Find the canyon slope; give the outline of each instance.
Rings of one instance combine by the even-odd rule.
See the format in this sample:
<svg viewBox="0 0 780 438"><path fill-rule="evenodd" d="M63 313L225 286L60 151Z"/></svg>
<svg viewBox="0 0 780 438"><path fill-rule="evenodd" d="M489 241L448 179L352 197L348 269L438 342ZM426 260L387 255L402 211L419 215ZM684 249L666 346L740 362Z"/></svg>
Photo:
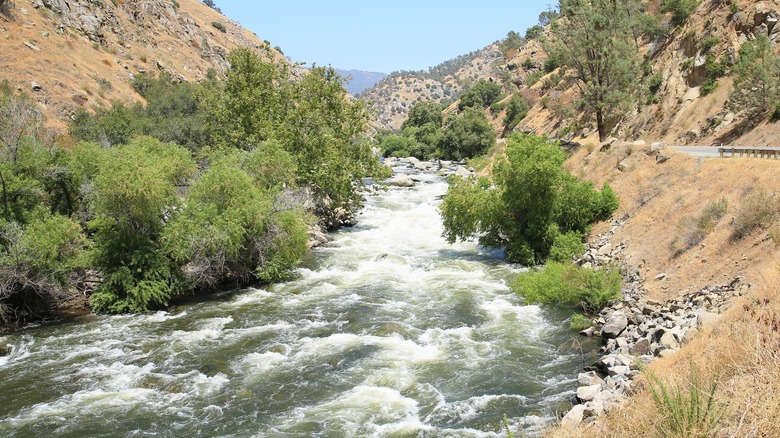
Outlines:
<svg viewBox="0 0 780 438"><path fill-rule="evenodd" d="M211 72L221 77L228 68L227 55L234 48L244 46L253 47L267 59L285 60L283 56L268 43L224 15L196 0L91 1L87 0L14 0L0 17L0 80L8 81L11 87L31 95L38 103L53 125L61 127L81 107L108 106L114 99L128 103L143 101L131 86L132 77L143 73L158 74L165 71L178 81L201 81Z"/></svg>

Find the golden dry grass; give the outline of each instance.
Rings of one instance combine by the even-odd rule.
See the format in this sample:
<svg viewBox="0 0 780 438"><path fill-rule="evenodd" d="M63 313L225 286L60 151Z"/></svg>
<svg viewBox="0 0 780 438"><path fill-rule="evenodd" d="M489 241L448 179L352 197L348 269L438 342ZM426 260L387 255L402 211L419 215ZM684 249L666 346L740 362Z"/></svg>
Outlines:
<svg viewBox="0 0 780 438"><path fill-rule="evenodd" d="M777 178L780 162L757 159L699 159L669 152L670 161L658 164L641 149L632 151L633 169L625 172L616 170L616 163L627 156L627 145L619 145L604 153L584 147L567 162L568 170L600 184L607 179L621 198L621 206L616 216L627 220L613 239L627 242L626 259L629 268L640 269L654 298L667 299L710 284L723 284L738 275L753 285L750 294L737 300L715 325L705 329L676 355L657 360L648 370L667 386L687 385L691 367L695 368L704 382L718 381L716 399L720 408L720 420L711 435L727 437L759 436L770 437L780 436L780 348L780 243L771 236L779 223L755 231L742 239L735 240L732 221L746 195L757 190L778 193ZM659 428L663 418L648 389L646 376L639 379L638 390L621 409L612 412L594 424L573 430L553 429L547 435L555 437L648 437L663 436ZM724 218L700 244L676 257L672 243L680 231L679 225L685 218L698 214L705 205L721 198L728 200L728 209ZM606 230L609 224L598 224L593 234ZM658 272L667 272L667 280L654 280Z"/></svg>
<svg viewBox="0 0 780 438"><path fill-rule="evenodd" d="M264 45L258 37L245 29L233 24L230 20L196 0L179 0L180 8L176 10L171 6L162 10L165 19L173 24L169 28L162 24L165 20L157 19L148 14L142 14L143 20L132 20L126 6L112 7L123 34L113 34L109 28L101 29L105 36L105 46L94 43L74 29L65 28L64 33L58 33L59 16L47 8L34 8L30 0L17 0L13 20L0 21L0 25L4 30L0 35L0 80L7 80L12 86L30 94L48 117L50 125L63 129L67 120L80 106L91 107L108 105L113 100L128 102L143 101L130 85L130 76L144 70L158 74L157 62L176 77L180 76L189 81L197 81L205 77L209 67L222 71L227 64L197 47L177 33L182 29L179 23L189 20L204 33L203 41L197 41L197 46L210 47L211 53L226 54L235 47L246 45L257 47ZM211 24L213 20L228 24L228 33L216 32ZM42 92L33 92L30 86L33 81L42 86ZM30 49L24 42L32 44L40 50ZM111 84L110 88L100 86L101 82ZM23 7L28 13L21 13Z"/></svg>

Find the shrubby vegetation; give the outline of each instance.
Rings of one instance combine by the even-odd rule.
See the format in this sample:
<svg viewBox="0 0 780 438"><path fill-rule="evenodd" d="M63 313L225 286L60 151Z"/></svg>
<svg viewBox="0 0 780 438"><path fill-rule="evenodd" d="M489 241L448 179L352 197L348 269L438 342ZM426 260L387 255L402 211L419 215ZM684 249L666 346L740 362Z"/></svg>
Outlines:
<svg viewBox="0 0 780 438"><path fill-rule="evenodd" d="M481 245L498 248L506 248L509 260L530 266L545 261L554 247L557 258L564 258L571 253L573 232L581 239L593 221L607 219L618 206L618 199L607 183L599 193L594 189L592 183L579 181L563 169L564 153L556 143L537 136L514 134L508 138L507 157L496 162L492 182L486 178L454 179L441 207L445 230L445 237L451 242L477 237Z"/></svg>
<svg viewBox="0 0 780 438"><path fill-rule="evenodd" d="M609 267L601 269L592 269L580 267L571 263L549 262L542 269L530 271L520 274L512 284L512 289L525 299L529 303L555 303L581 306L585 310L589 312L597 311L619 297L622 278L619 268Z"/></svg>
<svg viewBox="0 0 780 438"><path fill-rule="evenodd" d="M202 84L175 83L169 75L137 77L133 85L147 100L147 106L116 103L93 114L80 111L69 129L76 142L49 133L33 102L3 86L0 107L0 318L26 319L74 292L89 275L97 285L89 300L97 312L141 312L166 306L172 296L194 289L209 288L225 283L283 280L307 250L308 226L316 221L334 227L359 207L361 182L368 176L385 177L389 171L379 164L363 134L369 118L362 102L347 100L341 79L330 68L316 68L300 80L291 80L285 66L264 62L250 49L238 49L228 55L232 66L223 82L212 78Z"/></svg>

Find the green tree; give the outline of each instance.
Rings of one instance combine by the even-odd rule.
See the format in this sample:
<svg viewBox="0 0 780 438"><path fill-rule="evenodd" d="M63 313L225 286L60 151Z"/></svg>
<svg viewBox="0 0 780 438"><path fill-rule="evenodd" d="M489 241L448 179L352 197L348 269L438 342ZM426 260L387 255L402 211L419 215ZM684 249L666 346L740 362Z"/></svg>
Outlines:
<svg viewBox="0 0 780 438"><path fill-rule="evenodd" d="M682 25L695 10L698 6L698 0L661 0L661 12L666 13L671 13L672 17L672 23L675 25Z"/></svg>
<svg viewBox="0 0 780 438"><path fill-rule="evenodd" d="M760 35L754 40L745 42L740 48L738 61L734 67L735 86L730 98L730 104L740 109L747 109L752 117L764 117L774 109L780 96L780 58L776 54L772 43L766 35Z"/></svg>
<svg viewBox="0 0 780 438"><path fill-rule="evenodd" d="M512 94L512 96L507 105L506 111L506 115L504 119L504 123L505 127L504 132L506 133L512 131L527 114L529 110L529 106L519 93Z"/></svg>
<svg viewBox="0 0 780 438"><path fill-rule="evenodd" d="M410 110L406 120L403 123L401 128L402 130L408 127L421 127L427 124L431 124L436 127L440 127L443 122L442 108L440 104L431 101L417 102Z"/></svg>
<svg viewBox="0 0 780 438"><path fill-rule="evenodd" d="M580 240L592 221L607 219L617 206L617 199L607 184L599 194L589 182L581 182L564 171L562 166L565 156L558 144L537 136L514 134L508 138L507 156L495 164L492 182L485 177L478 179L454 179L441 207L445 230L444 235L451 242L477 236L481 245L507 249L507 257L512 261L531 265L545 260L554 246L559 248L558 254L566 254L565 248L572 248L570 232L578 233Z"/></svg>
<svg viewBox="0 0 780 438"><path fill-rule="evenodd" d="M639 76L637 47L633 38L633 31L636 25L637 11L642 8L637 0L614 1L610 0L560 0L559 6L563 19L555 22L552 27L555 37L546 43L546 49L552 58L569 70L580 94L580 102L587 113L595 116L599 137L603 141L620 117L630 106Z"/></svg>
<svg viewBox="0 0 780 438"><path fill-rule="evenodd" d="M170 297L186 289L180 266L164 254L160 241L165 222L178 207L180 199L176 187L188 180L196 168L187 150L174 144L161 142L150 137L137 137L125 146L102 150L99 154L90 156L80 155L80 159L93 160L82 167L94 169L94 174L89 182L94 189L90 194L90 208L94 218L88 224L93 233L93 247L91 251L91 263L105 278L90 299L94 311L115 313L140 312L165 306Z"/></svg>
<svg viewBox="0 0 780 438"><path fill-rule="evenodd" d="M501 98L501 88L499 85L489 81L481 80L474 85L461 95L458 109L462 111L466 108L487 108Z"/></svg>
<svg viewBox="0 0 780 438"><path fill-rule="evenodd" d="M217 146L223 148L251 149L263 141L276 138L283 127L293 102L292 87L287 69L284 64L278 64L272 61L265 62L251 48L243 47L231 51L228 56L231 67L222 86L206 90L206 112L209 129Z"/></svg>
<svg viewBox="0 0 780 438"><path fill-rule="evenodd" d="M450 116L445 125L445 129L439 145L442 158L449 159L462 159L474 157L486 153L495 143L495 133L482 110L475 108L466 108L462 114Z"/></svg>

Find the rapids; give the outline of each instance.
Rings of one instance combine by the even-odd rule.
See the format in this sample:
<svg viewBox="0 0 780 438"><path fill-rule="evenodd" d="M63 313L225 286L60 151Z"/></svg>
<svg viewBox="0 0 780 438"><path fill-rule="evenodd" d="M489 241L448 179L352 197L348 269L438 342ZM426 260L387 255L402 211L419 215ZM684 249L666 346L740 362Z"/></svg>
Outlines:
<svg viewBox="0 0 780 438"><path fill-rule="evenodd" d="M573 397L577 374L593 345L579 345L566 320L571 311L525 305L506 286L522 268L504 263L500 252L481 249L473 243L446 244L437 208L447 181L433 174L418 174L418 186L370 192L358 225L331 235L333 242L312 252L291 281L261 289L248 289L220 294L208 300L181 305L166 312L119 316L87 316L71 321L30 328L10 335L11 356L0 358L0 435L15 437L52 436L266 436L271 437L324 436L504 436L503 416L515 433L534 434Z"/></svg>

